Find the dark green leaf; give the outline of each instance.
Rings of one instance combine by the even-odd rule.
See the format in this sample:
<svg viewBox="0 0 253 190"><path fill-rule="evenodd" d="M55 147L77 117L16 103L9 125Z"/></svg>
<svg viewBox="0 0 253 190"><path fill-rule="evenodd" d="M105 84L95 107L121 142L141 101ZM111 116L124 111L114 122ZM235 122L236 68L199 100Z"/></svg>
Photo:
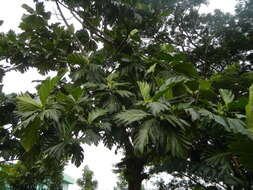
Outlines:
<svg viewBox="0 0 253 190"><path fill-rule="evenodd" d="M148 103L147 106L151 112L154 116L157 116L162 112L169 109L168 105L164 103L156 102L151 102L153 103Z"/></svg>
<svg viewBox="0 0 253 190"><path fill-rule="evenodd" d="M38 136L39 121L37 120L35 120L32 124L25 128L25 130L24 134L21 139L21 143L24 148L28 153L34 145L35 144L36 144Z"/></svg>
<svg viewBox="0 0 253 190"><path fill-rule="evenodd" d="M55 87L60 79L60 78L61 77L57 76L53 78L48 78L44 81L42 83L39 89L39 94L40 100L43 106L45 106L48 96L49 98L50 93Z"/></svg>
<svg viewBox="0 0 253 190"><path fill-rule="evenodd" d="M100 108L93 110L88 114L88 123L91 124L92 124L93 121L100 117L105 115L107 112L107 110L103 109L98 109Z"/></svg>
<svg viewBox="0 0 253 190"><path fill-rule="evenodd" d="M125 97L128 98L132 96L133 96L135 95L131 92L126 90L116 90L115 92L121 96L121 97Z"/></svg>
<svg viewBox="0 0 253 190"><path fill-rule="evenodd" d="M71 64L76 64L78 65L89 64L89 62L88 58L83 56L84 55L78 54L70 54L69 56L68 54L67 61Z"/></svg>
<svg viewBox="0 0 253 190"><path fill-rule="evenodd" d="M115 117L115 119L123 124L129 125L130 124L136 121L140 121L146 117L150 115L149 113L148 115L148 113L141 110L133 109L125 111L118 113Z"/></svg>
<svg viewBox="0 0 253 190"><path fill-rule="evenodd" d="M32 112L42 108L42 105L38 102L31 98L32 97L28 94L22 94L24 95L17 96L17 99L18 111L22 113L23 112L29 112L33 111Z"/></svg>

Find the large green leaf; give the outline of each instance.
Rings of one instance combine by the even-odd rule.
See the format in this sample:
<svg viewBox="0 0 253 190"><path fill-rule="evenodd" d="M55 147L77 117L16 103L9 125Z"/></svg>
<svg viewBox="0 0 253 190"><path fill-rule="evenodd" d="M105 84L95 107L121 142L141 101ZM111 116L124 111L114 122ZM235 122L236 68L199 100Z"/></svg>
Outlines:
<svg viewBox="0 0 253 190"><path fill-rule="evenodd" d="M26 4L22 4L21 7L25 9L25 10L31 14L33 14L35 12L33 8L32 8Z"/></svg>
<svg viewBox="0 0 253 190"><path fill-rule="evenodd" d="M64 152L64 150L67 144L66 142L61 142L48 148L45 152L45 153L49 154L49 155L54 157L58 159L60 159L62 155Z"/></svg>
<svg viewBox="0 0 253 190"><path fill-rule="evenodd" d="M162 89L168 87L166 86L177 84L182 82L186 82L190 80L189 78L182 75L178 75L170 77L166 80L164 85L160 87Z"/></svg>
<svg viewBox="0 0 253 190"><path fill-rule="evenodd" d="M39 120L33 120L35 121L30 124L32 125L27 126L24 130L24 134L21 139L21 143L24 148L27 151L25 152L29 152L34 145L35 144L36 144L38 136Z"/></svg>
<svg viewBox="0 0 253 190"><path fill-rule="evenodd" d="M152 119L144 122L142 126L140 126L140 128L135 138L134 142L134 146L137 152L141 154L145 153L144 152L145 147L151 142L153 142L157 139L159 139L159 135L157 133L157 127L158 123L153 119Z"/></svg>
<svg viewBox="0 0 253 190"><path fill-rule="evenodd" d="M173 127L177 128L177 127L182 129L184 130L186 126L190 126L187 122L179 117L178 117L174 115L165 115L163 116L165 120L169 122Z"/></svg>
<svg viewBox="0 0 253 190"><path fill-rule="evenodd" d="M152 122L150 121L146 121L146 123L145 121L143 125L139 130L137 136L134 142L135 148L139 152L142 154L144 151L145 146L148 144L149 140L149 132L152 126Z"/></svg>
<svg viewBox="0 0 253 190"><path fill-rule="evenodd" d="M46 22L42 17L32 14L33 15L23 15L22 17L22 21L24 21L20 24L20 28L25 29L23 30L28 30L36 28L39 28L44 26Z"/></svg>
<svg viewBox="0 0 253 190"><path fill-rule="evenodd" d="M165 141L166 145L165 150L171 153L172 156L177 157L184 157L186 153L186 151L190 146L191 144L186 137L183 131L173 128L167 128L164 132Z"/></svg>
<svg viewBox="0 0 253 190"><path fill-rule="evenodd" d="M228 124L227 120L221 116L217 115L215 115L213 114L212 116L214 120L214 121L218 123L224 127L225 127L226 130L230 132L231 131Z"/></svg>
<svg viewBox="0 0 253 190"><path fill-rule="evenodd" d="M249 89L249 102L247 106L246 107L247 127L249 129L252 131L253 131L253 84Z"/></svg>
<svg viewBox="0 0 253 190"><path fill-rule="evenodd" d="M149 102L150 100L150 93L151 89L150 85L146 82L139 82L141 81L137 82L142 96L145 102Z"/></svg>
<svg viewBox="0 0 253 190"><path fill-rule="evenodd" d="M200 80L199 83L199 89L205 91L206 91L210 90L212 86L211 87L211 82L208 80Z"/></svg>
<svg viewBox="0 0 253 190"><path fill-rule="evenodd" d="M107 112L107 110L103 109L98 109L100 108L93 110L88 114L88 123L90 124L96 119L106 114Z"/></svg>
<svg viewBox="0 0 253 190"><path fill-rule="evenodd" d="M229 118L214 114L207 110L203 109L199 110L199 112L201 115L206 116L210 119L211 119L222 126L223 126L226 131L231 133L238 134L248 137L248 138L253 140L253 136L252 135L246 127L246 124L240 119Z"/></svg>
<svg viewBox="0 0 253 190"><path fill-rule="evenodd" d="M226 89L220 89L219 91L221 96L223 100L227 107L230 103L232 103L235 97L233 93L230 91Z"/></svg>
<svg viewBox="0 0 253 190"><path fill-rule="evenodd" d="M115 119L121 123L124 124L128 125L136 121L139 121L150 115L150 114L141 110L133 109L125 111L118 113L115 117Z"/></svg>
<svg viewBox="0 0 253 190"><path fill-rule="evenodd" d="M157 64L156 63L151 66L150 67L147 71L147 73L145 74L153 73L155 70Z"/></svg>
<svg viewBox="0 0 253 190"><path fill-rule="evenodd" d="M138 34L139 30L138 32L138 29L134 29L130 32L129 37L130 38L136 41L141 41L141 39Z"/></svg>
<svg viewBox="0 0 253 190"><path fill-rule="evenodd" d="M147 106L152 114L155 116L157 116L162 112L169 109L169 106L167 104L158 102L150 102L152 103L148 103Z"/></svg>
<svg viewBox="0 0 253 190"><path fill-rule="evenodd" d="M188 113L190 114L188 115L190 115L193 122L199 119L200 118L200 114L194 109L192 108L188 108L184 110Z"/></svg>
<svg viewBox="0 0 253 190"><path fill-rule="evenodd" d="M43 106L45 106L48 96L49 98L50 93L55 87L58 82L59 82L60 78L61 77L57 76L51 79L49 76L47 79L43 81L39 89L39 97L41 102Z"/></svg>
<svg viewBox="0 0 253 190"><path fill-rule="evenodd" d="M81 96L82 98L82 96L84 92L84 90L80 87L76 87L74 88L69 90L69 92L75 100L76 102Z"/></svg>
<svg viewBox="0 0 253 190"><path fill-rule="evenodd" d="M248 137L248 138L253 140L253 136L252 135L247 129L245 123L241 120L239 119L227 118L216 115L213 114L212 116L213 120L223 126L225 130L231 133L238 134Z"/></svg>
<svg viewBox="0 0 253 190"><path fill-rule="evenodd" d="M232 154L231 152L224 152L224 150L216 150L210 153L212 154L208 156L210 157L204 161L210 166L219 168L220 173L225 174L227 173L228 174L232 172L231 162L231 158Z"/></svg>
<svg viewBox="0 0 253 190"><path fill-rule="evenodd" d="M103 105L108 111L108 112L112 113L120 110L120 106L121 106L117 97L113 95L109 96L103 103Z"/></svg>
<svg viewBox="0 0 253 190"><path fill-rule="evenodd" d="M31 97L29 94L23 94L19 96L17 96L17 102L18 110L22 115L22 113L31 112L35 111L42 108L42 105Z"/></svg>
<svg viewBox="0 0 253 190"><path fill-rule="evenodd" d="M175 85L180 83L184 83L190 80L189 78L181 75L177 75L175 76L169 77L159 89L158 92L156 92L152 99L154 100L152 101L156 101L158 100L163 96L165 95L167 99L169 99L173 97L173 93L172 89Z"/></svg>
<svg viewBox="0 0 253 190"><path fill-rule="evenodd" d="M47 110L43 110L39 115L40 119L43 121L45 119L54 120L52 121L58 122L60 117L61 113L59 110L55 109L45 109Z"/></svg>
<svg viewBox="0 0 253 190"><path fill-rule="evenodd" d="M88 58L80 54L74 53L76 54L72 54L68 55L67 60L69 63L75 65L75 64L79 65L88 64L89 62Z"/></svg>
<svg viewBox="0 0 253 190"><path fill-rule="evenodd" d="M189 77L194 78L198 78L199 76L199 75L195 67L194 68L194 64L185 62L177 62L173 65L173 69L177 72L181 74L183 74Z"/></svg>
<svg viewBox="0 0 253 190"><path fill-rule="evenodd" d="M158 100L163 96L167 97L166 98L166 99L170 99L173 98L173 89L172 87L174 86L168 86L167 88L160 90L154 95L152 99L154 100L152 101L156 101Z"/></svg>
<svg viewBox="0 0 253 190"><path fill-rule="evenodd" d="M246 136L250 139L253 140L253 136L246 128L246 127L245 123L241 120L239 119L227 118L228 124L230 128L230 129L232 132Z"/></svg>
<svg viewBox="0 0 253 190"><path fill-rule="evenodd" d="M22 128L25 128L35 121L37 119L38 113L34 113L32 114L27 117L27 119L23 120L14 131L16 131Z"/></svg>
<svg viewBox="0 0 253 190"><path fill-rule="evenodd" d="M132 96L133 96L135 95L131 92L126 90L116 90L115 92L121 96L121 97L125 97L128 98Z"/></svg>
<svg viewBox="0 0 253 190"><path fill-rule="evenodd" d="M119 77L119 73L117 72L112 72L114 73L110 73L106 78L108 82L110 82L117 81L117 80Z"/></svg>
<svg viewBox="0 0 253 190"><path fill-rule="evenodd" d="M129 35L132 37L133 36L139 32L138 29L133 29L130 33Z"/></svg>

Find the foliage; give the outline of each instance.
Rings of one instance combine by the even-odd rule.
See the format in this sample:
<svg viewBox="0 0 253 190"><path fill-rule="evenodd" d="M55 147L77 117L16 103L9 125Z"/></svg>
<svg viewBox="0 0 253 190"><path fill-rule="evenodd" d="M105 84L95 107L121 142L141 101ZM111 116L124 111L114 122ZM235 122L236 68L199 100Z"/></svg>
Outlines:
<svg viewBox="0 0 253 190"><path fill-rule="evenodd" d="M201 4L194 5L191 3L178 3L173 10L173 15L167 19L164 29L159 32L155 40L162 42L166 42L174 45L182 51L186 53L187 59L197 67L202 76L209 77L215 72L222 72L229 65L240 62L243 72L252 71L252 36L250 35L252 32L252 25L251 21L253 17L252 10L252 0L243 0L238 2L237 6L235 10L235 14L225 13L220 10L216 10L212 13L204 14L200 11Z"/></svg>
<svg viewBox="0 0 253 190"><path fill-rule="evenodd" d="M0 186L4 189L8 186L11 190L16 190L29 189L33 190L37 189L37 186L45 186L50 190L61 190L62 188L62 182L63 178L62 174L63 170L63 165L60 165L54 161L49 159L45 159L39 161L34 165L30 167L21 162L17 162L16 164L5 164L1 165L1 184L4 186ZM56 163L58 167L55 166Z"/></svg>
<svg viewBox="0 0 253 190"><path fill-rule="evenodd" d="M43 74L49 71L57 71L57 76L41 82L35 94L23 93L16 97L18 122L11 128L20 149L25 156L15 156L27 163L34 163L46 156L59 162L69 159L79 167L85 156L81 143L96 144L101 141L109 148L115 146L125 152L121 162L117 164L127 182L129 190L141 190L142 179L148 179L151 174L163 171L174 174L178 172L181 178L186 175L217 186L223 185L226 189L252 189L252 165L249 161L251 156L250 149L253 139L251 127L247 128L251 119L251 98L248 102L248 88L253 82L252 73L248 63L251 46L251 37L245 34L251 30L243 18L251 18L250 11L251 1L241 4L242 12L238 9L236 15L230 15L217 11L213 14L201 15L196 10L205 0L156 1L152 0L129 1L121 0L91 0L87 1L67 0L53 0L66 27L58 23L51 23L50 13L45 10L42 2L35 1L35 10L27 5L23 5L27 12L22 18L20 26L22 31L19 35L12 31L0 35L0 59L9 61L11 69L16 69L22 72L33 66ZM81 26L81 30L76 30L65 17L61 8L66 7ZM145 166L152 166L152 170L145 172ZM237 23L236 19L242 19L243 26ZM249 107L245 115L245 106L249 103Z"/></svg>
<svg viewBox="0 0 253 190"><path fill-rule="evenodd" d="M219 105L217 111L225 115L230 114L234 112L240 120L236 120L229 118L225 119L216 115L210 115L202 110L199 114L205 114L209 115L209 122L200 118L200 131L198 131L199 135L193 145L188 159L182 159L180 160L172 158L167 158L153 168L154 172L166 171L176 176L174 180L180 178L184 181L178 182L182 186L188 187L189 184L205 186L208 184L217 188L226 189L236 188L243 189L251 189L252 173L252 169L249 159L252 155L248 149L252 144L252 135L251 130L246 129L246 125L239 127L242 119L246 116L238 113L243 109L239 106L245 107L244 102L241 106L237 101L237 107L231 105L235 105L234 94L230 91L224 90L220 90L222 100L223 98L224 103ZM159 183L162 187L165 183ZM174 184L173 180L170 185ZM252 116L248 115L248 119ZM187 180L184 180L185 176ZM242 132L243 130L247 133Z"/></svg>
<svg viewBox="0 0 253 190"><path fill-rule="evenodd" d="M27 141L28 142L35 138L33 136L29 136L29 138L24 141L20 141L20 135L18 132L19 128L20 118L16 111L17 106L15 101L16 97L16 94L5 95L4 93L0 93L0 140L0 156L1 160L0 165L0 185L1 189L5 189L7 185L12 189L36 189L36 185L47 185L49 189L61 189L62 179L62 174L63 170L64 162L60 161L60 162L50 158L41 152L35 149L32 153L35 156L28 155L22 145L27 145ZM33 108L37 104L28 104ZM25 97L29 97L28 100L31 100L30 94ZM22 100L27 101L27 98ZM17 160L21 160L17 162Z"/></svg>
<svg viewBox="0 0 253 190"><path fill-rule="evenodd" d="M253 76L252 72L245 72L243 71L243 67L239 64L233 64L229 66L222 72L218 73L214 73L211 77L212 84L213 88L218 89L222 88L223 89L228 89L233 92L238 99L242 98L240 97L245 97L248 93L249 92L248 90L251 85L252 85L253 81Z"/></svg>
<svg viewBox="0 0 253 190"><path fill-rule="evenodd" d="M201 190L218 190L223 189L213 185L215 186L208 184L210 185L204 184L203 185L203 180L201 183L201 179L199 182L198 179L192 179L191 177L190 181L187 177L183 177L179 175L178 177L173 177L169 183L165 183L164 180L161 179L155 182L156 187L160 190L177 190L184 189Z"/></svg>

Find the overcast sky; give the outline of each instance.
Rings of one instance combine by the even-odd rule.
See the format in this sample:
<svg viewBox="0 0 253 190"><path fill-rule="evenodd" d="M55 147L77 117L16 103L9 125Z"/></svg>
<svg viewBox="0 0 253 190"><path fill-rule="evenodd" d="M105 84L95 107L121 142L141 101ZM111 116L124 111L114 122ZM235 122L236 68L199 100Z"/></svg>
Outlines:
<svg viewBox="0 0 253 190"><path fill-rule="evenodd" d="M98 147L92 146L91 147L87 146L84 147L85 153L85 159L83 164L78 168L70 164L66 167L65 172L76 179L80 177L83 166L87 164L95 173L95 177L98 181L99 185L97 190L112 190L116 183L116 176L112 173L113 165L118 162L121 158L120 154L116 155L115 156L114 151L110 151L101 144ZM5 32L11 29L18 31L18 26L21 17L24 12L20 6L24 3L31 4L33 0L0 0L0 20L4 20L4 24L0 28L0 32ZM30 70L24 74L13 72L8 73L4 78L4 86L3 90L5 93L9 93L13 92L18 93L28 91L35 92L34 88L37 84L32 83L31 80L41 79L45 78L37 74L36 70ZM217 8L218 8L226 12L233 12L235 4L235 0L210 0L210 3L208 7L204 6L202 9L203 12L210 12ZM76 185L72 185L70 190L78 190L78 187ZM50 74L53 75L53 73Z"/></svg>

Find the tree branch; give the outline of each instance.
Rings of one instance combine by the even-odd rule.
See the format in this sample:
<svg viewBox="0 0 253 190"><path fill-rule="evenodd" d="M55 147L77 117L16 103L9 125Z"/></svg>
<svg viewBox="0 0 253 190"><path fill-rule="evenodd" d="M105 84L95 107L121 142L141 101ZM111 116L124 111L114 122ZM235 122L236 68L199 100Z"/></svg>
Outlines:
<svg viewBox="0 0 253 190"><path fill-rule="evenodd" d="M59 4L58 0L55 0L57 8L60 14L60 15L62 18L64 22L68 29L70 29L70 25L68 24L67 20L64 15ZM83 48L82 44L76 35L74 33L74 37L76 41L80 47L81 52L84 54L85 54L85 52Z"/></svg>
<svg viewBox="0 0 253 190"><path fill-rule="evenodd" d="M93 33L97 36L103 41L107 43L112 44L112 42L104 37L105 35L102 31L98 30L95 26L86 19L81 20L77 15L78 15L77 11L76 11L72 8L71 8L68 6L60 2L56 1L57 2L70 11L70 12L77 21L83 26L87 28Z"/></svg>

